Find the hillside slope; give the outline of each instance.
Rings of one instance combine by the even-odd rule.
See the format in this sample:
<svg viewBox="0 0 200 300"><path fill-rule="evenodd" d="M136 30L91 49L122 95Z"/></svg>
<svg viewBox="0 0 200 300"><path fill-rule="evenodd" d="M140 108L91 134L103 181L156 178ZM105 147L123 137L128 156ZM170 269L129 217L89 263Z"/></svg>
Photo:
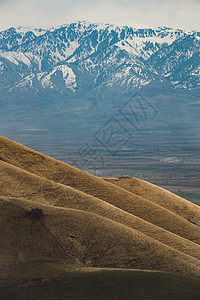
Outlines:
<svg viewBox="0 0 200 300"><path fill-rule="evenodd" d="M63 261L70 260L70 257L72 262L88 266L105 267L124 267L142 269L162 270L187 274L187 275L200 276L200 261L190 257L163 245L136 231L118 223L94 214L72 209L66 209L58 208L36 204L34 202L23 200L17 200L14 204L4 199L0 201L1 207L1 248L8 251L9 254L14 255L19 260L31 260L43 259L46 255L50 261L59 261L62 257L62 252L64 251ZM24 212L24 209L28 211L35 208L42 209L44 216L44 220L34 220ZM18 216L10 220L4 219L8 210L8 214L16 206L21 208ZM2 221L2 211L4 216ZM62 251L58 253L57 249Z"/></svg>
<svg viewBox="0 0 200 300"><path fill-rule="evenodd" d="M162 188L150 183L143 180L137 178L125 177L119 178L106 178L105 180L125 189L135 194L145 198L171 211L183 217L184 218L188 218L196 222L200 225L199 211L199 207L196 205L170 192Z"/></svg>
<svg viewBox="0 0 200 300"><path fill-rule="evenodd" d="M71 208L91 212L118 222L137 230L167 245L176 249L199 259L200 257L200 239L199 228L180 217L168 211L161 208L157 207L157 212L162 216L163 223L170 224L170 231L163 229L163 228L144 220L142 217L140 218L133 214L128 213L124 210L112 205L107 202L68 186L51 181L47 179L23 170L1 161L0 164L1 192L1 196L24 198L41 203L55 206ZM157 216L156 214L151 216L152 219L156 220ZM149 209L154 209L151 203L149 203ZM143 207L139 208L143 213ZM176 232L174 234L169 231Z"/></svg>
<svg viewBox="0 0 200 300"><path fill-rule="evenodd" d="M197 243L199 243L199 233L200 229L175 213L173 213L157 204L153 203L145 198L125 190L99 178L68 165L16 143L2 137L0 139L0 159L8 163L25 170L59 183L66 185L107 202L125 211L154 224ZM187 217L193 219L198 223L200 219L200 207L193 205L192 208L192 212L187 213ZM11 176L10 180L13 182L12 176L16 173L13 171L8 171L10 167L1 161L2 167L9 172L8 176ZM192 232L197 232L197 235L191 237ZM151 214L149 214L149 209L151 210ZM191 228L189 229L184 230L184 228Z"/></svg>
<svg viewBox="0 0 200 300"><path fill-rule="evenodd" d="M1 251L0 268L3 273L4 265L8 267L15 263L30 262L44 260L74 266L128 268L135 269L158 270L200 277L200 228L186 219L184 213L187 214L198 222L199 208L185 200L175 196L147 183L138 181L134 190L130 180L125 184L121 179L121 187L115 184L116 179L103 179L94 176L0 136L0 236L0 245Z"/></svg>

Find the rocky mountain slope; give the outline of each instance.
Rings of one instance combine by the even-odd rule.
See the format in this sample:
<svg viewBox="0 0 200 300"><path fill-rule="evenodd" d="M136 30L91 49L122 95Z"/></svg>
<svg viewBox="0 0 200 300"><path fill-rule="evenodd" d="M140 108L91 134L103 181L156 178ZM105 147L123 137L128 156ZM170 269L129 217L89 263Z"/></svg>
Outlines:
<svg viewBox="0 0 200 300"><path fill-rule="evenodd" d="M59 95L78 94L82 95L88 92L92 92L96 95L109 93L116 89L120 89L124 94L137 86L149 85L153 81L166 82L177 88L194 90L199 88L199 66L200 32L187 32L164 27L155 29L149 28L139 29L126 26L122 27L106 24L92 24L85 22L80 22L47 29L13 28L0 32L0 87L1 93L8 95L28 90L31 96L43 93L48 97L48 93L57 97Z"/></svg>

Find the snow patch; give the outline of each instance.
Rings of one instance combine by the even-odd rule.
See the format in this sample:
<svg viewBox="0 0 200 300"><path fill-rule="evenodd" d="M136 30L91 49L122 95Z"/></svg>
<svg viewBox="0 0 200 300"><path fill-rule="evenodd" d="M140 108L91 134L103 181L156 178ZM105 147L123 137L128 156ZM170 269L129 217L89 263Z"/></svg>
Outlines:
<svg viewBox="0 0 200 300"><path fill-rule="evenodd" d="M25 54L21 52L18 52L10 51L8 52L0 52L0 55L11 62L17 65L20 65L18 64L23 63L28 66L31 66L30 56L33 57L33 55L31 54Z"/></svg>
<svg viewBox="0 0 200 300"><path fill-rule="evenodd" d="M21 34L24 35L28 32L33 32L35 36L39 36L43 35L48 31L52 31L52 33L55 29L60 27L61 26L55 27L50 27L44 26L41 28L36 28L32 26L20 26L16 28L16 32Z"/></svg>
<svg viewBox="0 0 200 300"><path fill-rule="evenodd" d="M4 70L4 65L1 61L0 63L0 74L2 74Z"/></svg>
<svg viewBox="0 0 200 300"><path fill-rule="evenodd" d="M41 79L41 83L44 89L45 88L53 88L54 85L52 79L53 76L57 76L55 75L59 73L57 72L62 72L62 77L65 83L65 85L66 87L72 89L70 90L75 90L77 86L76 81L76 76L73 71L72 69L65 65L61 65L54 68L49 74L47 73L43 73L40 75L38 75L38 79Z"/></svg>

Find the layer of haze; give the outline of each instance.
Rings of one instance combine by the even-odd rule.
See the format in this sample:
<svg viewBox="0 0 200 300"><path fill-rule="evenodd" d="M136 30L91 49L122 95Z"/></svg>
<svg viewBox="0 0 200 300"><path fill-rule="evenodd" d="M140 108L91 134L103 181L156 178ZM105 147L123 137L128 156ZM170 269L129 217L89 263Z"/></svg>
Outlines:
<svg viewBox="0 0 200 300"><path fill-rule="evenodd" d="M200 20L199 16L200 8L200 0L100 0L35 0L0 0L0 30L8 28L12 26L33 26L37 27L42 26L50 26L59 25L79 20L85 20L97 22L106 22L124 25L133 25L137 23L143 24L154 27L161 26L166 26L191 30L200 30Z"/></svg>

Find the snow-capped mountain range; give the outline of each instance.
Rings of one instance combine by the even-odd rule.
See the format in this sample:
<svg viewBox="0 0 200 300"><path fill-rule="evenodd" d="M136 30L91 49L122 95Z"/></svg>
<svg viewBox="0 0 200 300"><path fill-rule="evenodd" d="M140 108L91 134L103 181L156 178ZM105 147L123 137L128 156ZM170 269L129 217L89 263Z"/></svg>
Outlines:
<svg viewBox="0 0 200 300"><path fill-rule="evenodd" d="M126 94L135 88L155 84L164 84L176 89L197 91L200 87L200 32L193 31L189 32L164 27L155 29L151 28L134 28L126 26L118 26L105 24L82 22L77 22L66 25L43 29L38 29L22 27L8 29L0 32L0 99L25 95L30 98L59 97L70 95L78 95L82 96L91 94L95 97L104 96L114 93Z"/></svg>

